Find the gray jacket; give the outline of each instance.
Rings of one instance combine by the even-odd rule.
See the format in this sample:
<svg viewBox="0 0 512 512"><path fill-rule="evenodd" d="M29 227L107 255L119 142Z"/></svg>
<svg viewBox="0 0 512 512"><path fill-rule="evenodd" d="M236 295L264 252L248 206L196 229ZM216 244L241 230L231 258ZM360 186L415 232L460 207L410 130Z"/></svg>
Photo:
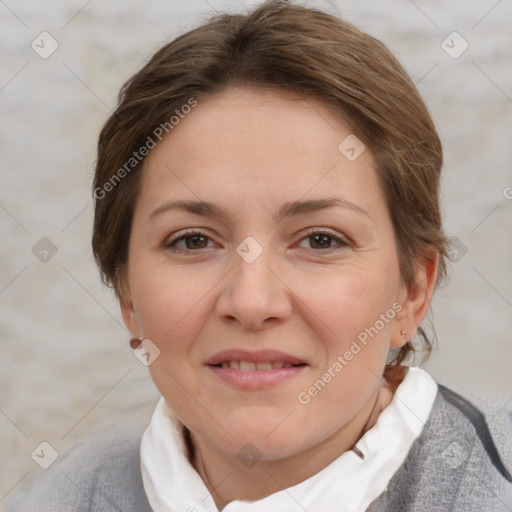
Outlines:
<svg viewBox="0 0 512 512"><path fill-rule="evenodd" d="M507 418L498 414L486 420L481 412L469 402L449 389L440 385L432 411L424 429L411 448L406 459L390 481L385 492L370 505L366 512L512 512L512 484L510 452L512 445L511 425ZM46 471L42 471L38 482L25 491L20 492L9 508L8 512L115 512L152 512L143 488L140 467L140 431L114 429L78 445ZM493 438L488 425L492 426Z"/></svg>

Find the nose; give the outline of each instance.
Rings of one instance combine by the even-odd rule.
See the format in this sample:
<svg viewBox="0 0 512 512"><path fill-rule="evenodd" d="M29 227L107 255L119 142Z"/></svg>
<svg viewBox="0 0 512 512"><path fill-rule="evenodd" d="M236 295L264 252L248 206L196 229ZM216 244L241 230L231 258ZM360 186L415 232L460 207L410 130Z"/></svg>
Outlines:
<svg viewBox="0 0 512 512"><path fill-rule="evenodd" d="M234 251L231 259L232 269L222 281L222 288L216 306L217 315L224 321L251 330L260 330L283 322L292 315L292 293L280 277L279 266L269 250L265 249L254 261L246 260Z"/></svg>

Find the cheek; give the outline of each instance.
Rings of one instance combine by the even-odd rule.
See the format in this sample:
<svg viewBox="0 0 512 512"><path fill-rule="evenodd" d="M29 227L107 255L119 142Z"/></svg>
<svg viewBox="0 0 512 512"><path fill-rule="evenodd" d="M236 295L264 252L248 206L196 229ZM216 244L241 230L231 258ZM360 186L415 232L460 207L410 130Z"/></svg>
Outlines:
<svg viewBox="0 0 512 512"><path fill-rule="evenodd" d="M211 299L208 292L215 286L215 279L210 275L188 272L186 267L173 268L168 265L149 264L144 267L140 267L141 271L133 276L133 297L138 316L143 328L143 335L151 339L165 351L169 346L178 347L184 344L179 341L189 339L188 332L192 333L199 329Z"/></svg>
<svg viewBox="0 0 512 512"><path fill-rule="evenodd" d="M389 347L390 329L395 313L392 306L396 300L396 282L398 274L390 270L387 275L368 266L360 269L354 267L341 269L324 282L325 286L320 286L318 279L309 283L310 294L306 295L308 308L321 319L325 327L321 336L325 357L310 383L311 387L302 389L302 399L309 401L307 407L310 413L315 413L330 425L339 425L357 413L379 386L379 377L382 373ZM340 408L332 408L330 404L338 404Z"/></svg>
<svg viewBox="0 0 512 512"><path fill-rule="evenodd" d="M398 269L391 260L387 272L380 264L359 266L352 265L341 267L324 279L309 278L302 291L311 290L307 295L307 305L312 312L321 319L322 331L320 335L325 353L325 358L318 369L318 377L325 382L329 382L316 405L331 403L340 403L357 408L369 395L378 383L378 375L381 375L389 349L391 328L396 311L391 307L396 301L399 278Z"/></svg>
<svg viewBox="0 0 512 512"><path fill-rule="evenodd" d="M366 265L362 266L349 265L339 268L323 276L302 277L302 283L303 297L308 306L322 321L334 344L339 348L353 340L362 332L378 323L379 330L388 332L390 323L386 322L383 329L379 320L380 316L390 310L397 297L398 271L391 264L387 270L375 265Z"/></svg>
<svg viewBox="0 0 512 512"><path fill-rule="evenodd" d="M190 406L190 394L199 398L204 391L197 386L193 366L199 362L194 350L194 341L199 335L213 307L214 296L213 291L219 279L213 272L199 274L191 272L186 266L172 267L168 263L160 264L153 261L143 266L140 260L140 266L133 265L133 272L131 276L133 299L141 327L141 332L144 337L151 340L160 350L160 354L149 367L152 379L157 387L164 396L172 398L172 405L177 408Z"/></svg>

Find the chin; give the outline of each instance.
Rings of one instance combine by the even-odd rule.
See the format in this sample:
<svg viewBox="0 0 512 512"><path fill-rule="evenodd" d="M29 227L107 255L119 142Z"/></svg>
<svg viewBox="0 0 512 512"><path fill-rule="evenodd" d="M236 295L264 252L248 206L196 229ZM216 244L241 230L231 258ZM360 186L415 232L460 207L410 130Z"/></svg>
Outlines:
<svg viewBox="0 0 512 512"><path fill-rule="evenodd" d="M283 416L278 421L271 425L267 422L260 421L252 422L241 422L234 426L226 426L229 431L233 436L230 440L230 444L236 453L249 444L257 448L261 453L257 454L264 460L270 460L279 459L290 455L298 451L298 447L308 435L295 423L285 426L279 423L283 421Z"/></svg>
<svg viewBox="0 0 512 512"><path fill-rule="evenodd" d="M264 434L259 435L254 434L252 437L242 438L235 440L230 440L229 446L224 447L224 451L234 458L236 458L250 466L257 462L282 460L304 450L300 443L304 443L304 439L294 439L287 436L277 436L271 440Z"/></svg>

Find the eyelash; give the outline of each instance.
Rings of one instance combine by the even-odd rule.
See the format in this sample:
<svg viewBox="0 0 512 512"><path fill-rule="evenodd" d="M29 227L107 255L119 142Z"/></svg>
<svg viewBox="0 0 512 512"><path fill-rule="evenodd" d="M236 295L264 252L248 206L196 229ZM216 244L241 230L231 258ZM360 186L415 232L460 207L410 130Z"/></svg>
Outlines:
<svg viewBox="0 0 512 512"><path fill-rule="evenodd" d="M312 228L304 234L300 241L314 236L315 235L324 235L328 237L339 244L339 246L335 248L331 247L324 249L316 249L310 248L315 252L332 252L352 245L348 241L343 239L335 233L336 232L328 228L319 229L317 228ZM209 239L211 238L203 231L196 229L192 229L186 231L176 238L171 239L164 244L164 248L179 253L191 255L194 253L198 253L208 249L206 248L194 250L195 249L185 249L177 248L175 244L187 238L200 235L199 236Z"/></svg>

